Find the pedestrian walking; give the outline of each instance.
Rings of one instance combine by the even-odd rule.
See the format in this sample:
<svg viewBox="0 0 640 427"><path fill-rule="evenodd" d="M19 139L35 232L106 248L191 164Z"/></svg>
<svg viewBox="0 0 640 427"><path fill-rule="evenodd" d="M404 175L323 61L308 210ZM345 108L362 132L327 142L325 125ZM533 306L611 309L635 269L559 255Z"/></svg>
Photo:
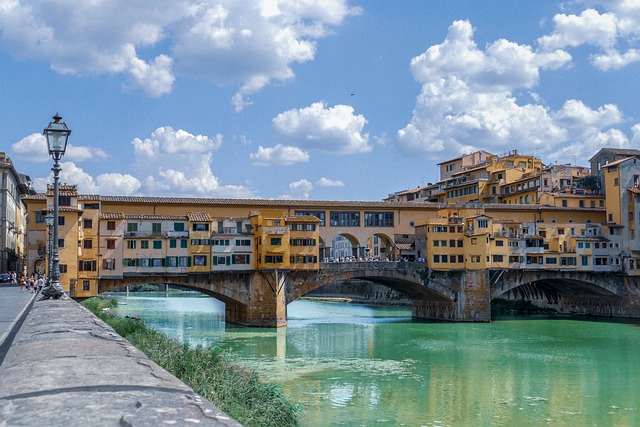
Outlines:
<svg viewBox="0 0 640 427"><path fill-rule="evenodd" d="M21 291L24 291L25 283L24 277L21 277L20 280L20 287Z"/></svg>

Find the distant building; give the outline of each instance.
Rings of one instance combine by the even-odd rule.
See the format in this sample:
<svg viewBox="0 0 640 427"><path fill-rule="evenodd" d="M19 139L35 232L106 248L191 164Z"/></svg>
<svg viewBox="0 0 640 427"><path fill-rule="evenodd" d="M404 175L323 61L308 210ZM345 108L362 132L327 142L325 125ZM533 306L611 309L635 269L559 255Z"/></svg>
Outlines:
<svg viewBox="0 0 640 427"><path fill-rule="evenodd" d="M18 173L14 166L12 161L4 152L0 152L0 171L1 175L0 196L0 273L11 272L23 273L25 260L26 211L21 198L22 195L35 194L30 187L30 178L23 174Z"/></svg>
<svg viewBox="0 0 640 427"><path fill-rule="evenodd" d="M603 168L608 164L627 157L640 155L640 150L634 149L626 149L605 147L601 149L589 160L591 168L591 174L597 177L597 182L602 191L606 191L603 178L604 176Z"/></svg>

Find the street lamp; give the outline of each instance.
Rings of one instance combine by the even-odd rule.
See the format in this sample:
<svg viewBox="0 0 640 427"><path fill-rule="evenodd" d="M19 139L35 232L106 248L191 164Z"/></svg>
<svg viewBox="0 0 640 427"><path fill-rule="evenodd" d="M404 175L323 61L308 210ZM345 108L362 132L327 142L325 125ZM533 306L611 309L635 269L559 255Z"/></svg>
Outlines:
<svg viewBox="0 0 640 427"><path fill-rule="evenodd" d="M49 153L52 157L54 161L54 165L52 169L54 176L54 202L53 225L53 246L52 259L51 282L42 291L43 299L51 298L56 299L64 296L64 291L60 283L59 252L58 242L59 218L59 173L61 169L59 162L65 153L69 136L71 131L64 122L60 122L62 118L57 112L53 120L43 132L47 140Z"/></svg>
<svg viewBox="0 0 640 427"><path fill-rule="evenodd" d="M47 243L47 284L51 283L52 277L52 254L53 250L52 246L53 242L52 235L52 230L54 222L54 215L50 212L45 215L45 222L47 229L48 236Z"/></svg>

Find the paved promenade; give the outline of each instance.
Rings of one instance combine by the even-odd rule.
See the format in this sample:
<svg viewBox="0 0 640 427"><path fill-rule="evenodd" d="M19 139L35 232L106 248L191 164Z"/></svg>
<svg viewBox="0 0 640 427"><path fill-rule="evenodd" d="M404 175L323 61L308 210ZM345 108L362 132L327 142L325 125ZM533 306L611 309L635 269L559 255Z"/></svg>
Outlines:
<svg viewBox="0 0 640 427"><path fill-rule="evenodd" d="M0 285L0 365L19 326L19 320L27 313L29 304L33 301L35 294L31 294L27 291L21 291L18 284L15 283L11 284L4 284Z"/></svg>
<svg viewBox="0 0 640 427"><path fill-rule="evenodd" d="M186 385L154 363L95 316L73 300L41 300L38 294L30 307L32 294L20 293L20 288L4 288L0 289L0 308L3 330L9 331L12 325L19 325L19 329L0 366L0 426L130 426L209 426L240 427L238 423L197 395ZM21 325L15 320L26 307L25 319ZM2 332L3 339L12 337ZM14 313L5 315L7 309Z"/></svg>

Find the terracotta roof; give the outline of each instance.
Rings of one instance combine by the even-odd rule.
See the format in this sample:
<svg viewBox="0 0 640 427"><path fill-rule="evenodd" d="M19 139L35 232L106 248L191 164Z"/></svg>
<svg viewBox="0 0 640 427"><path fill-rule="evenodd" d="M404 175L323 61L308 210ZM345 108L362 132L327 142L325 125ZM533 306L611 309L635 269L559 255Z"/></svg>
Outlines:
<svg viewBox="0 0 640 427"><path fill-rule="evenodd" d="M334 208L339 209L352 209L356 208L367 209L396 209L400 208L413 209L424 209L428 210L446 208L454 208L465 207L458 204L452 204L420 201L404 202L378 201L351 201L299 200L263 199L236 199L202 198L147 197L131 196L96 196L77 195L79 201L87 200L105 203L158 204L172 205L170 204L224 206L262 206L267 208L328 209ZM558 207L547 205L492 204L483 204L478 202L472 207L484 209L488 211L497 210L533 211L560 210L565 211L582 210L586 208ZM46 200L46 194L42 193L24 196L23 201L39 201ZM605 208L588 208L597 211L601 211Z"/></svg>
<svg viewBox="0 0 640 427"><path fill-rule="evenodd" d="M187 221L188 217L184 215L156 215L150 214L152 215L146 214L124 214L124 219L131 220L172 220Z"/></svg>
<svg viewBox="0 0 640 427"><path fill-rule="evenodd" d="M631 157L627 157L611 162L606 164L601 167L606 168L611 166L615 166L625 162L635 157L633 156L629 156Z"/></svg>
<svg viewBox="0 0 640 427"><path fill-rule="evenodd" d="M410 243L396 243L395 246L400 250L402 250L409 251L414 249Z"/></svg>
<svg viewBox="0 0 640 427"><path fill-rule="evenodd" d="M632 188L628 188L629 191L636 194L640 194L640 188L634 187L630 187Z"/></svg>
<svg viewBox="0 0 640 427"><path fill-rule="evenodd" d="M301 215L299 216L289 216L284 218L285 222L290 223L318 223L322 221L318 218L314 216L308 215Z"/></svg>
<svg viewBox="0 0 640 427"><path fill-rule="evenodd" d="M101 213L100 218L100 219L111 220L120 220L124 219L124 214L122 213Z"/></svg>
<svg viewBox="0 0 640 427"><path fill-rule="evenodd" d="M189 221L198 222L212 222L212 220L208 213L198 212L188 212L187 214L187 218Z"/></svg>
<svg viewBox="0 0 640 427"><path fill-rule="evenodd" d="M589 161L593 160L598 154L602 152L606 152L614 154L630 156L636 155L640 155L640 150L634 149L627 149L611 148L605 147L601 149L593 156L593 157L589 159Z"/></svg>

